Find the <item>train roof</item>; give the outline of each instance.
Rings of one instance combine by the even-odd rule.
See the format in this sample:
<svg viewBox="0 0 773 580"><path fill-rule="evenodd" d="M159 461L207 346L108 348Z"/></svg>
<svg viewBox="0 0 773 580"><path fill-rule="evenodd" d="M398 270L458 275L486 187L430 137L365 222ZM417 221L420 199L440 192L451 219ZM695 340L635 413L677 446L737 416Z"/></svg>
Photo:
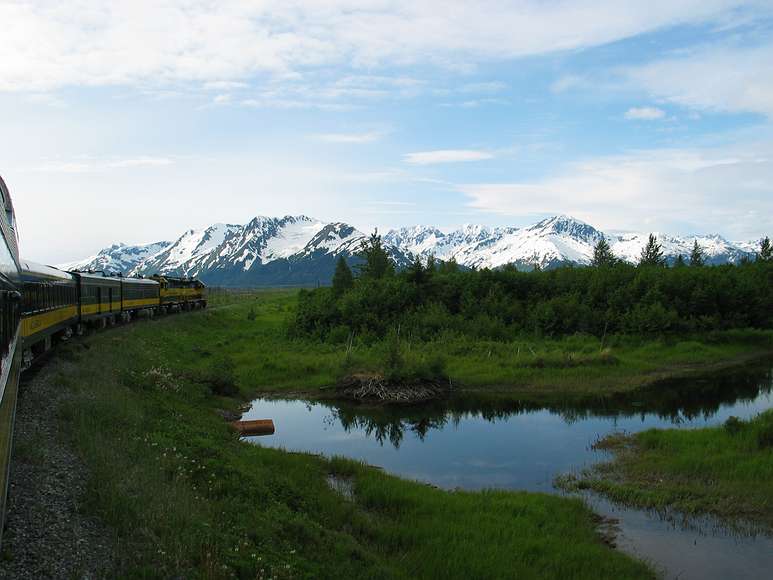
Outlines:
<svg viewBox="0 0 773 580"><path fill-rule="evenodd" d="M18 240L16 228L15 215L13 204L10 193L1 175L0 178L0 225L1 235L5 240L11 251L15 264L20 267L20 261L18 247Z"/></svg>
<svg viewBox="0 0 773 580"><path fill-rule="evenodd" d="M30 277L34 277L38 279L43 278L50 280L69 281L74 281L74 277L68 272L63 271L51 266L44 265L31 261L21 260L22 278L26 279Z"/></svg>
<svg viewBox="0 0 773 580"><path fill-rule="evenodd" d="M73 274L83 279L106 282L114 281L119 284L122 278L115 276L110 276L106 275L102 272L90 272L72 271L72 275Z"/></svg>
<svg viewBox="0 0 773 580"><path fill-rule="evenodd" d="M133 283L142 284L155 285L159 285L159 282L156 280L146 278L132 277L125 277L120 279L125 283Z"/></svg>
<svg viewBox="0 0 773 580"><path fill-rule="evenodd" d="M153 274L151 278L161 281L173 282L186 283L195 283L200 285L205 286L202 281L194 277L185 277L175 276L160 274Z"/></svg>

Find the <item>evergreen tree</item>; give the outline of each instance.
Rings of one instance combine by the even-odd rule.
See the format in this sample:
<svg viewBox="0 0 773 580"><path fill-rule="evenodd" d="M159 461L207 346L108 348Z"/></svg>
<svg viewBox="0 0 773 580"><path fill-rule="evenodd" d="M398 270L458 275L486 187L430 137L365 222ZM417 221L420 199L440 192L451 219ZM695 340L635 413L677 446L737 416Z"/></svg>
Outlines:
<svg viewBox="0 0 773 580"><path fill-rule="evenodd" d="M427 259L426 267L425 269L429 276L436 271L437 267L437 261L434 255L431 253Z"/></svg>
<svg viewBox="0 0 773 580"><path fill-rule="evenodd" d="M336 267L332 281L333 292L335 296L340 296L353 287L354 282L353 275L343 255L340 255L336 265Z"/></svg>
<svg viewBox="0 0 773 580"><path fill-rule="evenodd" d="M590 265L594 267L611 266L618 262L605 238L601 238L594 247L593 257Z"/></svg>
<svg viewBox="0 0 773 580"><path fill-rule="evenodd" d="M370 237L362 243L360 250L359 255L365 262L360 267L360 273L363 278L380 279L390 275L394 274L394 265L388 254L384 248L382 242L382 238L376 229Z"/></svg>
<svg viewBox="0 0 773 580"><path fill-rule="evenodd" d="M639 266L665 266L665 261L661 244L658 243L654 234L650 233L647 244L643 248L639 263Z"/></svg>
<svg viewBox="0 0 773 580"><path fill-rule="evenodd" d="M680 253L674 263L674 267L676 268L681 267L685 267L686 263L683 256Z"/></svg>
<svg viewBox="0 0 773 580"><path fill-rule="evenodd" d="M773 260L773 248L771 244L770 238L766 236L760 243L760 251L758 255L758 260L766 262Z"/></svg>
<svg viewBox="0 0 773 580"><path fill-rule="evenodd" d="M451 274L459 272L459 268L458 264L453 257L447 261L441 261L438 267L438 272L445 274Z"/></svg>
<svg viewBox="0 0 773 580"><path fill-rule="evenodd" d="M427 275L427 271L421 261L421 257L417 255L414 261L408 269L407 272L407 276L410 281L417 285L421 285L426 281Z"/></svg>
<svg viewBox="0 0 773 580"><path fill-rule="evenodd" d="M702 248L695 239L694 245L691 251L689 262L690 266L694 267L703 266L705 262L705 254Z"/></svg>

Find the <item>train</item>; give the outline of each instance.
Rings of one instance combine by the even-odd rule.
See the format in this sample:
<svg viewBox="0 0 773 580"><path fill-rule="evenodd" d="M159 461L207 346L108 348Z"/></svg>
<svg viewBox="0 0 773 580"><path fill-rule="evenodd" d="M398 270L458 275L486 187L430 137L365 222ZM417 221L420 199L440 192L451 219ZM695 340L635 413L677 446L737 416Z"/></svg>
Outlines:
<svg viewBox="0 0 773 580"><path fill-rule="evenodd" d="M0 235L0 350L3 354L0 358L0 544L2 539L10 466L13 431L20 373L30 367L37 358L52 348L55 343L82 334L88 328L102 328L142 316L150 317L163 313L206 308L208 299L208 288L200 280L159 274L145 278L116 275L98 271L68 271L24 260L19 257L18 233L11 196L5 183L0 176Z"/></svg>
<svg viewBox="0 0 773 580"><path fill-rule="evenodd" d="M65 340L75 335L80 335L88 325L101 327L129 321L138 316L145 315L151 317L160 312L205 308L207 304L207 288L200 280L158 275L148 278L111 275L101 272L62 271L56 268L27 261L21 261L21 308L22 370L28 368L36 357L49 350L56 339Z"/></svg>

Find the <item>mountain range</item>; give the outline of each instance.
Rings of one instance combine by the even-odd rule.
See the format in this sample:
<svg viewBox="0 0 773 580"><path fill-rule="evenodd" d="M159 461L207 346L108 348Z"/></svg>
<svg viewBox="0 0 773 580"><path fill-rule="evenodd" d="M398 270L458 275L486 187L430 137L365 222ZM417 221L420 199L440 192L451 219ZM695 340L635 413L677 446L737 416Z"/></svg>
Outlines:
<svg viewBox="0 0 773 580"><path fill-rule="evenodd" d="M316 285L330 283L338 256L343 255L353 266L358 260L356 255L366 235L350 225L342 222L328 223L301 215L278 218L256 217L245 225L215 224L202 230L188 230L172 242L164 241L137 245L115 244L88 258L57 266L63 269L96 270L127 275L151 275L157 273L198 277L210 285L238 286ZM491 227L467 225L448 233L432 226L416 226L391 230L383 235L384 246L398 266L403 268L418 257L426 258L431 255L442 261L454 260L462 266L472 268L497 268L510 264L520 269L551 268L566 264L587 265L591 260L595 243L606 238L617 258L636 263L650 233L605 233L582 221L563 215L548 218L528 227ZM702 246L709 264L733 263L745 258L753 258L757 242L731 242L719 235L677 236L655 233L667 259L673 261L679 255L688 256L695 240Z"/></svg>

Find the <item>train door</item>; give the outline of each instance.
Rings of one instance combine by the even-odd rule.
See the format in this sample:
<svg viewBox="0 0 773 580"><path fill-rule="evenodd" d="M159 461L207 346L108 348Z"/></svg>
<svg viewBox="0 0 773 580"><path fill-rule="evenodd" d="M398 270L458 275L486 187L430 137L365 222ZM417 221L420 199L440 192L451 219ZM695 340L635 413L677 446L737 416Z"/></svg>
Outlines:
<svg viewBox="0 0 773 580"><path fill-rule="evenodd" d="M96 312L101 315L102 309L102 288L98 286L96 289L96 297L97 305Z"/></svg>
<svg viewBox="0 0 773 580"><path fill-rule="evenodd" d="M108 305L109 303L108 311L112 313L113 297L113 288L109 288L108 291Z"/></svg>

